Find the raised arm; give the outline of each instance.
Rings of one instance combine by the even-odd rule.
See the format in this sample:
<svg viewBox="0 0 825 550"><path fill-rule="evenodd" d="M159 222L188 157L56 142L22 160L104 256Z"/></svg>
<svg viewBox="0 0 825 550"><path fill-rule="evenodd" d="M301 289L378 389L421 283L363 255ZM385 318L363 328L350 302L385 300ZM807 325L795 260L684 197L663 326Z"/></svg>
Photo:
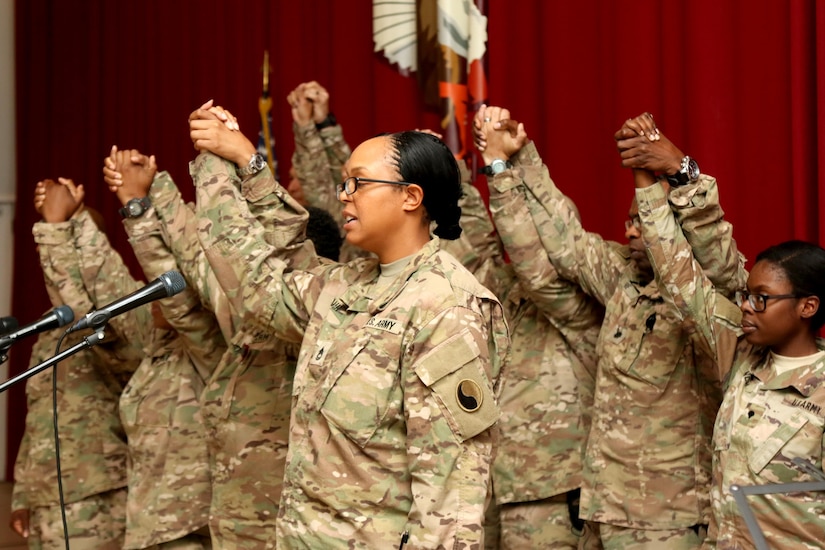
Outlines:
<svg viewBox="0 0 825 550"><path fill-rule="evenodd" d="M645 113L625 122L615 135L623 166L631 168L647 170L668 183L670 206L680 227L692 249L694 256L718 291L729 297L746 285L747 273L744 268L744 258L739 252L733 233L732 225L724 219L724 213L720 205L716 179L699 171L698 164L678 148L660 131L649 113Z"/></svg>
<svg viewBox="0 0 825 550"><path fill-rule="evenodd" d="M173 296L159 301L159 306L165 320L174 328L181 339L194 366L204 382L210 378L226 348L226 343L220 331L214 315L201 302L197 289L190 282L184 290ZM177 260L163 237L163 225L151 204L146 211L136 215L128 215L123 222L133 249L147 279L153 280L169 270L178 270ZM124 208L131 201L147 198L157 168L154 157L147 157L136 150L118 152L114 147L111 155L105 161L114 162L114 169L121 177L116 193Z"/></svg>

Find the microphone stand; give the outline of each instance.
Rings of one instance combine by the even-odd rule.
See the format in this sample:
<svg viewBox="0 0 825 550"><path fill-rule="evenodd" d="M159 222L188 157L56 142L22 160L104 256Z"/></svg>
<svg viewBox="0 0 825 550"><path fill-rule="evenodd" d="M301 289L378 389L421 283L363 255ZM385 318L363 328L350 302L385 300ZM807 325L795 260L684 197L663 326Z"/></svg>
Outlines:
<svg viewBox="0 0 825 550"><path fill-rule="evenodd" d="M102 328L96 332L85 337L82 341L39 364L30 368L10 379L0 384L0 393L4 392L10 387L44 370L53 366L62 360L82 350L100 343L104 338L104 334ZM6 358L6 350L0 350L0 365Z"/></svg>

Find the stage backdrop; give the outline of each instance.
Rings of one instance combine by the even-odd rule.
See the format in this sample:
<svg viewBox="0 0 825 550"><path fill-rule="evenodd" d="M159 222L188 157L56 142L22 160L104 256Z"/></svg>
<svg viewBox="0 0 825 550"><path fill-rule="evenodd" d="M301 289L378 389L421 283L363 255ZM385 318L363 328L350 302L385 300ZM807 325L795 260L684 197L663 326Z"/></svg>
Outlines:
<svg viewBox="0 0 825 550"><path fill-rule="evenodd" d="M741 248L750 259L763 247L792 237L824 242L820 218L825 180L825 125L822 96L825 89L825 4L811 0L669 0L608 1L492 0L487 4L489 102L508 107L535 141L557 184L577 202L586 228L622 240L623 223L632 195L632 174L621 169L612 136L626 118L648 111L654 113L661 130L719 181L722 201ZM273 129L282 178L286 174L292 149L290 112L284 98L298 83L316 79L330 91L332 108L353 145L379 132L438 126L437 114L425 112L414 78L403 77L372 49L372 1L184 0L21 0L16 2L17 180L13 314L25 324L49 308L30 231L37 217L30 204L34 184L42 178L70 177L86 185L88 203L108 216L111 238L137 276L141 276L119 225L116 198L102 185L101 162L112 144L153 154L191 198L187 164L194 156L187 130L187 115L209 97L232 110L250 138L257 134L263 51L270 51ZM9 467L10 471L22 432L25 403L22 387L10 391ZM11 367L14 374L26 367L30 341L15 346Z"/></svg>

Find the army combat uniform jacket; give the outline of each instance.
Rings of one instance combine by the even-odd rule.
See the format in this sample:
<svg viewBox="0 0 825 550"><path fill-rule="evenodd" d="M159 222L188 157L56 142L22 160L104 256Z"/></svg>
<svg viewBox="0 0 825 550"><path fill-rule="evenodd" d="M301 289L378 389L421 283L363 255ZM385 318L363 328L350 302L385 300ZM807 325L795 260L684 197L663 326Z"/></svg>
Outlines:
<svg viewBox="0 0 825 550"><path fill-rule="evenodd" d="M545 167L539 176L524 181L543 208L545 219L534 222L542 227L541 237L545 248L561 275L576 283L605 306L606 311L597 346L598 360L592 422L585 452L580 516L587 520L631 528L669 530L709 523L710 507L711 434L716 412L721 401L723 375L714 356L698 343L695 329L681 319L677 310L663 299L657 283L641 281L627 249L584 231L573 210L552 181ZM698 182L673 191L682 203L671 205L674 217L697 246L691 250L700 264L709 266L708 272L719 287L731 291L740 287L745 277L729 224L723 221L715 179L702 174ZM704 248L698 243L713 243Z"/></svg>
<svg viewBox="0 0 825 550"><path fill-rule="evenodd" d="M645 234L660 280L668 291L664 296L678 308L681 315L699 329L702 345L717 356L722 369L732 366L726 385L725 396L716 420L713 439L713 458L712 519L706 544L710 548L730 549L753 548L753 542L731 491L731 485L749 486L817 481L792 461L800 458L815 468L822 470L825 447L825 359L779 374L774 370L769 350L739 340L741 316L739 308L717 293L700 266L684 253L688 246L681 234L664 212L661 192L651 189L636 191ZM784 550L821 547L825 538L825 491L748 496L748 502L770 548ZM818 341L818 349L825 350L825 343Z"/></svg>
<svg viewBox="0 0 825 550"><path fill-rule="evenodd" d="M286 266L267 251L268 245L257 233L255 226L238 220L237 207L220 192L220 180L198 181L198 201L202 211L201 238L211 262L229 297L241 293L249 315L284 339L303 342L295 378L289 452L277 528L279 548L362 548L397 547L403 539L416 548L458 547L479 548L483 539L482 524L492 456L493 426L499 415L495 399L495 381L509 341L500 305L452 256L438 251L437 238L426 245L389 287L377 290L378 267L375 260L361 260L345 265L322 265L306 270L286 271Z"/></svg>

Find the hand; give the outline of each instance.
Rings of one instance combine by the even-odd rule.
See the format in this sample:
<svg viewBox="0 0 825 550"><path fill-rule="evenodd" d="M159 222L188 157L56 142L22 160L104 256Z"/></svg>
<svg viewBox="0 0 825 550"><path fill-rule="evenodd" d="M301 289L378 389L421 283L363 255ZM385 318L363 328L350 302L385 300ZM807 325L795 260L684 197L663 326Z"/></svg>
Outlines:
<svg viewBox="0 0 825 550"><path fill-rule="evenodd" d="M104 179L111 190L115 192L123 205L135 198L142 198L148 195L152 182L157 171L157 164L154 156L147 157L135 149L122 151L118 151L116 146L113 146L109 157L105 157L103 171Z"/></svg>
<svg viewBox="0 0 825 550"><path fill-rule="evenodd" d="M681 167L681 160L685 156L664 134L660 133L655 141L651 141L645 136L640 136L622 139L617 142L622 162L622 166L637 169L643 169L655 173L675 174Z"/></svg>
<svg viewBox="0 0 825 550"><path fill-rule="evenodd" d="M209 151L241 166L246 166L252 156L256 151L255 146L240 132L231 130L221 121L217 115L203 108L199 108L191 113L189 117L190 134L194 147L198 151Z"/></svg>
<svg viewBox="0 0 825 550"><path fill-rule="evenodd" d="M307 84L301 83L296 89L289 93L286 99L290 106L293 119L298 126L306 126L313 121L313 104L307 96L305 92Z"/></svg>
<svg viewBox="0 0 825 550"><path fill-rule="evenodd" d="M239 131L240 129L237 119L232 113L220 106L215 106L213 100L210 99L199 108L202 109L207 110L217 116L217 118L225 123L227 127L231 130Z"/></svg>
<svg viewBox="0 0 825 550"><path fill-rule="evenodd" d="M443 138L442 134L441 134L429 129L415 129L415 131L431 135L436 137L441 140L443 140Z"/></svg>
<svg viewBox="0 0 825 550"><path fill-rule="evenodd" d="M657 141L660 137L660 133L658 128L651 113L646 112L634 118L627 119L620 129L614 135L614 139L617 141L639 136L645 136L651 141Z"/></svg>
<svg viewBox="0 0 825 550"><path fill-rule="evenodd" d="M322 122L326 119L330 112L329 105L329 95L328 91L315 81L307 82L303 91L305 97L312 105L312 118L314 123L318 124Z"/></svg>
<svg viewBox="0 0 825 550"><path fill-rule="evenodd" d="M39 194L43 195L39 211L46 223L59 223L67 221L77 212L82 209L85 193L82 185L75 185L72 180L65 178L58 178L58 182L47 180L38 183L35 190L35 200L37 204ZM34 208L38 208L36 203Z"/></svg>
<svg viewBox="0 0 825 550"><path fill-rule="evenodd" d="M10 528L19 535L24 538L28 538L29 534L30 514L28 509L19 509L11 512L10 521Z"/></svg>
<svg viewBox="0 0 825 550"><path fill-rule="evenodd" d="M487 107L486 104L482 104L475 116L473 120L473 131L474 143L479 153L483 153L486 147L486 134L484 130L484 120L486 117L486 111Z"/></svg>
<svg viewBox="0 0 825 550"><path fill-rule="evenodd" d="M487 165L495 159L509 160L511 156L517 153L528 141L524 125L510 118L509 110L493 106L483 106L476 117L480 122L478 133L484 139L485 147L481 152L484 160ZM474 123L474 128L478 126Z"/></svg>

